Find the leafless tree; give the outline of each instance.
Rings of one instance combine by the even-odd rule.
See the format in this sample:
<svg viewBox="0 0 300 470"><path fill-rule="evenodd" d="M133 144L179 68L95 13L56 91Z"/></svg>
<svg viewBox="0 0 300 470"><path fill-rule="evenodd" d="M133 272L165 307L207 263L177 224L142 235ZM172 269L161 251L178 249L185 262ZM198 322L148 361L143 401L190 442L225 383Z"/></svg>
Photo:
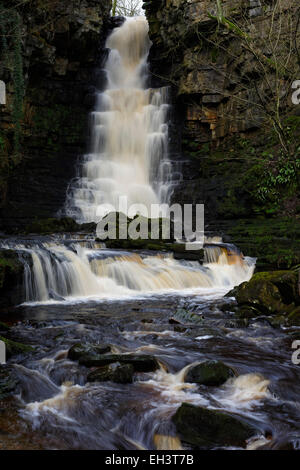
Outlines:
<svg viewBox="0 0 300 470"><path fill-rule="evenodd" d="M230 81L234 89L228 92L228 98L240 104L245 101L262 116L271 124L278 136L281 145L286 154L293 153L284 124L285 112L289 105L293 81L299 78L300 71L299 52L298 46L300 42L300 7L292 0L261 0L262 16L250 17L247 9L238 19L226 17L223 12L221 0L216 0L217 6L217 16L213 17L219 24L215 34L205 35L199 30L198 34L201 41L223 53L228 57L228 65L224 68L215 65L216 74L224 74L224 80ZM244 69L248 68L242 80L230 73L230 67L229 63L237 68ZM245 60L249 60L250 67L245 64ZM222 34L222 29L227 30L227 34ZM212 83L212 92L217 90ZM195 62L194 66L197 71L197 63ZM214 64L210 64L213 69Z"/></svg>
<svg viewBox="0 0 300 470"><path fill-rule="evenodd" d="M125 16L130 17L143 15L142 5L142 1L140 0L113 0L112 12L112 16Z"/></svg>

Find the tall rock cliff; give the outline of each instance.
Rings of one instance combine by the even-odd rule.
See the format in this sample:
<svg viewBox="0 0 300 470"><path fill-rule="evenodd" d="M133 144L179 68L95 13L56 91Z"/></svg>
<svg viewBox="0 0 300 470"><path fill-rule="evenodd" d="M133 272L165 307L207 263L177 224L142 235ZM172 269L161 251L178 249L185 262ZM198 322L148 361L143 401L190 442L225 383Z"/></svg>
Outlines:
<svg viewBox="0 0 300 470"><path fill-rule="evenodd" d="M299 240L299 232L295 227L295 220L299 215L299 152L300 116L299 107L293 105L291 100L293 80L300 78L300 46L299 7L294 0L148 0L143 4L149 22L152 45L150 57L153 86L168 85L172 91L173 119L171 158L179 159L183 178L176 188L172 200L182 203L205 203L206 227L228 234L250 255L268 255L268 244L262 237L271 239L278 255L275 262L292 263L299 259L294 250L290 250L289 237ZM279 240L287 239L284 247ZM243 247L246 236L249 242ZM261 254L257 247L261 243Z"/></svg>
<svg viewBox="0 0 300 470"><path fill-rule="evenodd" d="M74 175L77 157L84 152L86 144L86 128L88 113L93 105L95 89L103 84L104 78L99 70L99 65L105 53L104 42L110 24L109 15L111 4L110 0L32 0L25 2L0 0L0 19L1 50L0 79L6 83L6 105L0 105L1 120L0 125L0 149L1 157L0 170L1 218L4 226L11 226L25 223L30 219L53 216L63 205L68 182Z"/></svg>

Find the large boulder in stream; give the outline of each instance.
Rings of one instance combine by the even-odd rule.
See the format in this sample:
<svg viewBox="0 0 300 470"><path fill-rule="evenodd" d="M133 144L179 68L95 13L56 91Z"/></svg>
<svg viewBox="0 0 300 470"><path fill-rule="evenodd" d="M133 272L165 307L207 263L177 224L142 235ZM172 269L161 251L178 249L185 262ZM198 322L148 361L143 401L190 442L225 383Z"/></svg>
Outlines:
<svg viewBox="0 0 300 470"><path fill-rule="evenodd" d="M174 242L174 222L168 218L163 217L155 218L148 218L141 215L136 215L132 218L121 212L110 212L97 224L97 235L98 239L107 242L107 246L113 248L117 247L126 248L139 248L139 243L143 243L145 249L148 243L152 243L160 245L160 242ZM136 234L139 235L138 239L135 238ZM138 241L138 246L134 243Z"/></svg>
<svg viewBox="0 0 300 470"><path fill-rule="evenodd" d="M257 433L257 430L248 424L239 417L222 411L208 409L187 403L183 403L172 418L178 432L183 441L197 448L212 448L225 446L246 447L246 441Z"/></svg>
<svg viewBox="0 0 300 470"><path fill-rule="evenodd" d="M185 382L194 383L210 386L218 386L223 384L230 378L236 375L234 370L230 367L220 361L214 360L208 360L191 367L187 372L185 378Z"/></svg>
<svg viewBox="0 0 300 470"><path fill-rule="evenodd" d="M13 357L11 356L15 356L28 353L34 351L34 347L29 345L14 341L5 337L0 335L0 341L3 341L5 345L6 353L6 359Z"/></svg>
<svg viewBox="0 0 300 470"><path fill-rule="evenodd" d="M132 383L133 381L134 368L132 364L121 364L120 362L116 362L96 369L91 372L87 377L88 382L95 382L110 381L123 384Z"/></svg>
<svg viewBox="0 0 300 470"><path fill-rule="evenodd" d="M159 364L157 360L154 356L149 355L127 354L104 354L102 355L89 355L83 356L79 359L79 363L87 367L101 367L110 364L118 362L122 364L129 364L133 366L135 372L150 372L155 370L159 368Z"/></svg>
<svg viewBox="0 0 300 470"><path fill-rule="evenodd" d="M68 354L68 358L72 360L78 360L83 357L91 356L95 356L107 353L111 351L111 346L107 344L88 344L76 343L69 349Z"/></svg>
<svg viewBox="0 0 300 470"><path fill-rule="evenodd" d="M298 282L298 273L295 271L277 271L273 272L262 272L254 274L250 281L242 283L226 295L235 297L239 307L238 315L244 317L252 317L262 315L282 315L287 316L296 309L300 302Z"/></svg>

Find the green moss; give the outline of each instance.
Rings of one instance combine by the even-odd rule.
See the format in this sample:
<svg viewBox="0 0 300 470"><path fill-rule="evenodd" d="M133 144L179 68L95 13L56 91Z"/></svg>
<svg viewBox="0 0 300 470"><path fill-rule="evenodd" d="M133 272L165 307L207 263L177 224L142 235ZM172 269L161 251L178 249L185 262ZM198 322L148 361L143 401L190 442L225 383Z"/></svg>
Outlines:
<svg viewBox="0 0 300 470"><path fill-rule="evenodd" d="M9 284L13 281L15 277L23 273L23 266L19 260L17 254L10 250L2 250L0 253L0 292L2 288L3 289L8 288L8 284Z"/></svg>
<svg viewBox="0 0 300 470"><path fill-rule="evenodd" d="M32 346L26 345L25 344L13 341L2 336L0 336L0 341L4 342L6 346L6 353L8 358L14 355L23 354L25 353L34 351L34 349Z"/></svg>
<svg viewBox="0 0 300 470"><path fill-rule="evenodd" d="M172 418L177 430L182 437L184 441L198 448L214 448L218 446L231 446L246 447L246 440L255 435L257 431L240 419L238 415L233 415L217 410L212 410L187 403L183 403Z"/></svg>
<svg viewBox="0 0 300 470"><path fill-rule="evenodd" d="M272 267L276 269L280 268L289 269L293 266L300 263L300 227L297 219L284 217L285 218L269 219L257 217L253 219L241 219L230 222L224 229L231 239L246 255L250 256L257 257L257 268L260 269Z"/></svg>
<svg viewBox="0 0 300 470"><path fill-rule="evenodd" d="M4 323L5 322L0 321L0 330L5 331L9 331L10 327L9 328L8 324Z"/></svg>
<svg viewBox="0 0 300 470"><path fill-rule="evenodd" d="M292 271L277 271L273 272L264 272L256 273L250 280L236 287L226 295L235 297L240 308L236 315L247 318L260 315L273 315L275 324L281 323L285 323L287 316L292 314L296 310L296 314L299 313L296 307L300 303L300 299L298 289L298 276L296 272Z"/></svg>
<svg viewBox="0 0 300 470"><path fill-rule="evenodd" d="M288 316L288 323L289 325L293 325L300 326L300 308L299 306L293 310Z"/></svg>
<svg viewBox="0 0 300 470"><path fill-rule="evenodd" d="M83 231L90 232L94 232L97 225L93 223L83 224L77 224L72 218L66 217L61 218L53 218L37 219L25 228L25 233L49 234L51 233L74 232Z"/></svg>

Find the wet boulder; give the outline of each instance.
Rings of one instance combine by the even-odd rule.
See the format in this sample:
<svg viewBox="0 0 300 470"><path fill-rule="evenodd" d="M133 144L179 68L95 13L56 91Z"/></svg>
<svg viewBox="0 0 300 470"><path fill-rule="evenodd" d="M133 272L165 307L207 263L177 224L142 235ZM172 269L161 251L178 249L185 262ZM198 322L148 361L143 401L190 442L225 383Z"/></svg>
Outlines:
<svg viewBox="0 0 300 470"><path fill-rule="evenodd" d="M239 307L238 315L244 317L252 317L260 315L275 315L280 314L287 315L293 311L296 305L299 305L300 301L298 289L298 274L294 271L276 271L274 272L265 272L257 273L248 281L234 288L227 296L233 296L235 297Z"/></svg>
<svg viewBox="0 0 300 470"><path fill-rule="evenodd" d="M211 448L227 446L246 447L246 441L257 433L256 429L249 425L238 416L217 410L208 409L187 403L183 403L172 418L178 432L183 441L191 445L196 448Z"/></svg>
<svg viewBox="0 0 300 470"><path fill-rule="evenodd" d="M83 356L79 359L79 363L87 367L100 367L117 362L124 364L131 364L136 372L150 372L155 370L159 368L159 364L157 360L154 356L149 355L119 354L103 354L105 355L91 356Z"/></svg>
<svg viewBox="0 0 300 470"><path fill-rule="evenodd" d="M76 343L69 349L68 354L68 358L72 360L78 360L83 357L92 357L107 353L111 351L111 346L107 344L88 344Z"/></svg>
<svg viewBox="0 0 300 470"><path fill-rule="evenodd" d="M16 377L10 367L9 367L5 365L0 365L0 400L5 398L14 392L17 386L18 382Z"/></svg>
<svg viewBox="0 0 300 470"><path fill-rule="evenodd" d="M220 361L212 360L207 360L196 365L190 368L187 373L185 377L185 382L194 383L210 386L218 386L223 384L230 378L236 375L234 370L230 367Z"/></svg>
<svg viewBox="0 0 300 470"><path fill-rule="evenodd" d="M34 347L17 342L7 338L8 337L0 336L0 341L3 341L5 345L6 353L6 359L8 359L12 357L21 354L25 354L34 351Z"/></svg>
<svg viewBox="0 0 300 470"><path fill-rule="evenodd" d="M170 242L174 242L174 222L167 218L148 218L141 215L136 215L132 218L121 212L110 212L105 216L97 226L97 238L106 242L106 246L112 248L140 248L158 250L162 249L165 243ZM138 239L135 239L130 236L132 230L140 235Z"/></svg>
<svg viewBox="0 0 300 470"><path fill-rule="evenodd" d="M96 369L91 372L87 377L88 382L95 382L110 381L123 384L132 383L133 381L134 368L132 364L121 364L120 362L116 362Z"/></svg>

